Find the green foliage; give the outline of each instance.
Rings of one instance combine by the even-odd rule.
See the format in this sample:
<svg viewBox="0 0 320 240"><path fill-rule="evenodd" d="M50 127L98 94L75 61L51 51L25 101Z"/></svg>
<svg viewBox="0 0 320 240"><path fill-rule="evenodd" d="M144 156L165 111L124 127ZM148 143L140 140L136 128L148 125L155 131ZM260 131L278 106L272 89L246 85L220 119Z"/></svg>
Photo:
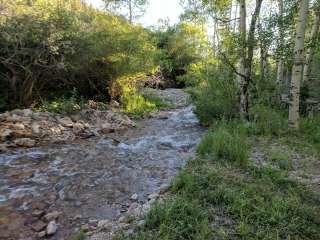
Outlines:
<svg viewBox="0 0 320 240"><path fill-rule="evenodd" d="M84 99L78 96L78 95L75 89L70 96L71 97L59 97L52 100L43 100L39 106L35 107L36 112L37 111L46 112L50 112L58 114L72 114L79 111L83 108L84 103Z"/></svg>
<svg viewBox="0 0 320 240"><path fill-rule="evenodd" d="M149 238L141 238L141 232L136 235L131 239L150 239L150 237L153 239L196 239L203 240L212 238L212 234L207 217L206 211L200 207L199 202L195 201L190 201L183 198L179 198L167 202L163 204L157 203L151 209L146 218L144 229L150 231L154 231L153 236L149 235L148 234Z"/></svg>
<svg viewBox="0 0 320 240"><path fill-rule="evenodd" d="M19 4L7 3L7 9L14 9L13 14L1 18L0 25L0 49L0 65L1 83L9 83L6 90L9 95L8 101L29 105L35 98L47 96L49 92L71 91L75 86L81 95L89 97L103 94L108 96L108 90L112 82L121 76L138 72L150 71L153 67L153 56L156 48L149 40L149 33L140 26L131 25L123 19L109 14L92 9L79 0L65 2L44 0L23 1ZM2 88L0 94L4 94Z"/></svg>
<svg viewBox="0 0 320 240"><path fill-rule="evenodd" d="M198 116L200 120L203 124L209 125L220 119L230 119L234 118L238 116L238 104L237 87L234 81L234 77L232 73L224 68L217 68L214 66L209 69L208 75L206 80L205 76L207 76L203 72L204 79L203 83L199 85L199 89L196 93L195 98L195 111Z"/></svg>
<svg viewBox="0 0 320 240"><path fill-rule="evenodd" d="M314 116L316 117L304 118L302 119L300 125L300 130L299 130L303 137L306 138L307 141L315 145L317 149L320 149L320 116Z"/></svg>
<svg viewBox="0 0 320 240"><path fill-rule="evenodd" d="M268 152L267 158L272 162L278 165L279 168L283 170L293 170L293 163L288 154L288 153L282 151L276 150L272 150Z"/></svg>
<svg viewBox="0 0 320 240"><path fill-rule="evenodd" d="M208 52L208 40L205 31L196 25L195 24L183 22L173 27L166 27L166 30L160 29L154 33L154 40L159 50L157 57L159 63L163 74L167 81L172 81L166 84L172 86L184 86L183 79L177 77L183 76L187 72L190 65L203 61Z"/></svg>
<svg viewBox="0 0 320 240"><path fill-rule="evenodd" d="M280 136L286 133L287 131L287 121L283 113L279 111L273 109L262 105L257 105L251 108L251 116L252 120L250 129L252 134L267 136Z"/></svg>
<svg viewBox="0 0 320 240"><path fill-rule="evenodd" d="M241 166L246 166L248 162L249 153L250 147L245 134L242 126L234 123L232 124L222 124L215 128L209 131L204 137L201 142L198 146L197 151L200 156L208 158L215 161L225 161L237 164Z"/></svg>

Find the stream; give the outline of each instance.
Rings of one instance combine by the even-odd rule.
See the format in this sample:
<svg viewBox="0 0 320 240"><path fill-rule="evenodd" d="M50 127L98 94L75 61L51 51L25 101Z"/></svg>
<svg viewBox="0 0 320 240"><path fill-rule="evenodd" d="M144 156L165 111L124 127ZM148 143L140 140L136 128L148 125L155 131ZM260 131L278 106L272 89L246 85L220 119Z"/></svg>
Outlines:
<svg viewBox="0 0 320 240"><path fill-rule="evenodd" d="M19 239L38 239L35 228L42 228L40 218L43 214L57 211L61 213L57 221L58 230L50 239L65 239L73 233L78 231L80 226L91 221L107 219L113 220L118 218L132 203L132 195L136 196L135 201L143 203L148 200L148 196L168 187L172 179L183 166L187 159L195 155L195 147L204 132L190 106L184 106L179 108L161 111L152 118L138 121L137 127L99 137L86 140L78 140L72 143L39 147L28 149L20 149L7 153L0 154L0 240Z"/></svg>

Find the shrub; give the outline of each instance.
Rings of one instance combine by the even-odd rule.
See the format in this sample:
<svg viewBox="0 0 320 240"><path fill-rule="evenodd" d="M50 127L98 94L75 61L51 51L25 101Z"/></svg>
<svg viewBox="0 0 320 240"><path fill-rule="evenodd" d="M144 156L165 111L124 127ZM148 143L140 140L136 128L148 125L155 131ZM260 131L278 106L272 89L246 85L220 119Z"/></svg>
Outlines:
<svg viewBox="0 0 320 240"><path fill-rule="evenodd" d="M209 74L208 79L203 82L199 87L199 91L195 91L195 111L198 116L200 120L203 124L209 125L220 119L230 119L234 118L238 116L238 105L237 88L233 78L233 74L223 68L211 68Z"/></svg>
<svg viewBox="0 0 320 240"><path fill-rule="evenodd" d="M109 95L108 90L112 82L122 76L139 72L149 72L154 66L154 59L155 47L150 40L150 34L141 26L129 24L126 20L101 11L95 10L79 0L70 1L46 0L36 0L32 1L20 0L21 4L14 3L17 1L6 1L5 9L13 13L0 15L0 32L6 34L0 34L0 53L1 57L0 64L0 87L6 82L6 89L0 88L0 95L8 94L7 105L13 102L30 106L33 100L46 97L50 94L63 91L67 92L76 87L81 95L88 97L96 95Z"/></svg>

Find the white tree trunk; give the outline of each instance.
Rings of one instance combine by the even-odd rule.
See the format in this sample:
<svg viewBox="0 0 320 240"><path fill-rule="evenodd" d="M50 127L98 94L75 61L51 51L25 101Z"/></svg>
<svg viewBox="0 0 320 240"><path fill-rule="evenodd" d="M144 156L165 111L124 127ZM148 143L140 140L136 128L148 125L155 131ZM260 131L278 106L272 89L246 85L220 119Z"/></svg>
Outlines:
<svg viewBox="0 0 320 240"><path fill-rule="evenodd" d="M303 74L303 81L304 83L308 83L310 78L310 67L315 51L317 38L318 36L320 21L320 11L318 10L316 10L314 18L312 28L310 36L310 45L307 51L304 69Z"/></svg>
<svg viewBox="0 0 320 240"><path fill-rule="evenodd" d="M284 67L283 52L284 44L284 40L283 17L283 0L279 0L278 2L279 6L279 16L280 20L279 27L279 45L278 47L280 50L281 55L280 56L278 61L277 72L277 83L279 84L283 84L284 77L283 79Z"/></svg>
<svg viewBox="0 0 320 240"><path fill-rule="evenodd" d="M247 93L246 84L247 79L244 77L246 74L246 68L245 66L247 54L246 47L246 27L247 29L246 22L246 1L244 0L240 0L240 18L239 29L241 46L240 47L240 54L239 71L242 75L243 76L239 76L240 96L240 114L242 118L245 118L247 114L248 102L248 97Z"/></svg>
<svg viewBox="0 0 320 240"><path fill-rule="evenodd" d="M305 32L308 13L309 4L309 0L300 0L299 15L297 20L296 29L296 33L294 53L294 63L292 71L292 77L290 89L290 94L289 117L289 127L293 129L298 129L299 125L299 119L300 97L300 90L302 73L304 61L304 48Z"/></svg>

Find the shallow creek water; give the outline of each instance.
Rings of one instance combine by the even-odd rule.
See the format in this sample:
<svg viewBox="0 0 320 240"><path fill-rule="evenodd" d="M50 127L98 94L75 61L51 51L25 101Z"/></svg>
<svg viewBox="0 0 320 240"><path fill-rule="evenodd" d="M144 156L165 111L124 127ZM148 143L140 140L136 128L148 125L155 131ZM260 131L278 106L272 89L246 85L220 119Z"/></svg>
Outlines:
<svg viewBox="0 0 320 240"><path fill-rule="evenodd" d="M156 117L140 121L136 128L98 138L61 145L54 145L0 154L0 239L34 239L36 234L30 227L39 219L32 214L37 208L49 213L55 210L63 212L58 220L59 228L57 233L50 239L66 239L77 227L91 219L116 219L131 203L130 197L136 193L140 202L146 201L149 194L156 192L167 186L188 158L194 155L196 145L199 141L203 132L193 111L191 106L161 112Z"/></svg>

